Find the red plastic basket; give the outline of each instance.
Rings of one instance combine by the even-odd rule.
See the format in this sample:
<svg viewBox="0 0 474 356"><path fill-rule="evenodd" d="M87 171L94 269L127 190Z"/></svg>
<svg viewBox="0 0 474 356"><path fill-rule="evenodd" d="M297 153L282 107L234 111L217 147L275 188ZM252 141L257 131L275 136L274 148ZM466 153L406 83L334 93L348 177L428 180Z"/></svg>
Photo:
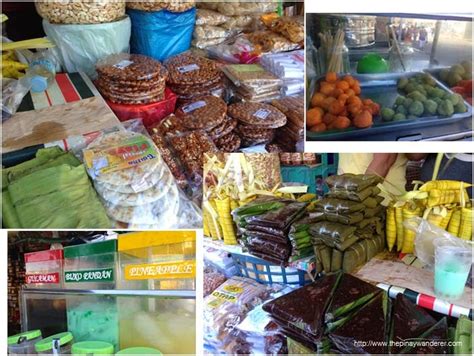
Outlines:
<svg viewBox="0 0 474 356"><path fill-rule="evenodd" d="M124 121L132 119L142 119L144 126L148 128L158 123L170 114L174 113L177 99L177 96L169 88L165 88L165 99L162 101L150 104L134 104L130 105L126 104L119 104L106 100L106 102L119 119L120 121Z"/></svg>

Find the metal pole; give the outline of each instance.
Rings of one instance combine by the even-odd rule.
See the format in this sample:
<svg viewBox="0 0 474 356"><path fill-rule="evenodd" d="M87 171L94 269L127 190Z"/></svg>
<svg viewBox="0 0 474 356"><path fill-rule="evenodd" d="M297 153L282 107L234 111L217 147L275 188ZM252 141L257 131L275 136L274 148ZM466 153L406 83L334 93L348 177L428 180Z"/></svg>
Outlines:
<svg viewBox="0 0 474 356"><path fill-rule="evenodd" d="M436 63L435 57L438 43L441 27L442 23L441 20L437 20L436 23L435 28L435 32L433 40L433 42L430 55L430 59L429 63L430 67L434 64Z"/></svg>

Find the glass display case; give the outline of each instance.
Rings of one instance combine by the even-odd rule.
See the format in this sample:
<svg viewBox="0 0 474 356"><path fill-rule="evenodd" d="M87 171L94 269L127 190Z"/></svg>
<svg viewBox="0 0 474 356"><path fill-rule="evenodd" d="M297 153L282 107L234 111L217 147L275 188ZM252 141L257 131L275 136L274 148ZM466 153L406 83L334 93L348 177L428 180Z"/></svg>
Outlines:
<svg viewBox="0 0 474 356"><path fill-rule="evenodd" d="M20 294L22 327L24 331L39 329L44 337L68 331L74 335L74 342L89 341L101 341L113 344L115 352L132 347L148 347L160 350L162 353L185 354L195 354L195 291L184 290L85 290L43 289L23 288Z"/></svg>

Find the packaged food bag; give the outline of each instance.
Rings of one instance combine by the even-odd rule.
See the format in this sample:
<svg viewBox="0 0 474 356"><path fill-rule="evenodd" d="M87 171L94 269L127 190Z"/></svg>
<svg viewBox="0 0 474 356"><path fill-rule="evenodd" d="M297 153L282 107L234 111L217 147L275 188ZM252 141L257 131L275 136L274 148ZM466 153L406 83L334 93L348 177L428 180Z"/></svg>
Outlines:
<svg viewBox="0 0 474 356"><path fill-rule="evenodd" d="M56 46L61 65L66 72L84 72L91 77L95 77L95 65L98 60L111 54L124 52L128 52L131 33L131 24L129 16L124 19L110 23L75 25L68 25L52 24L43 19L43 27L45 32L48 37Z"/></svg>
<svg viewBox="0 0 474 356"><path fill-rule="evenodd" d="M179 13L173 13L165 10L157 12L146 12L138 10L127 10L132 22L131 52L150 56L158 60L162 61L174 55L184 52L190 48L195 21L196 13L196 9L193 8L185 12Z"/></svg>

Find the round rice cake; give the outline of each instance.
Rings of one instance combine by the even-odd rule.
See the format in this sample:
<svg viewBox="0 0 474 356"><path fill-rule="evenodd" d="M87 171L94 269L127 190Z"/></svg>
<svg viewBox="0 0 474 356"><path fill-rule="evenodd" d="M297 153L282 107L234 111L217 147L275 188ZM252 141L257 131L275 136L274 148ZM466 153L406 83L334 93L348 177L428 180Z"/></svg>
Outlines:
<svg viewBox="0 0 474 356"><path fill-rule="evenodd" d="M211 129L221 124L225 120L227 109L226 103L220 98L211 95L200 98L180 107L176 110L175 114L182 122L183 126L189 129L196 130L200 129L207 130Z"/></svg>
<svg viewBox="0 0 474 356"><path fill-rule="evenodd" d="M114 204L122 206L136 206L150 204L162 198L171 188L175 183L172 175L168 172L166 172L163 178L158 181L157 184L150 188L141 192L135 193L121 193L117 191L96 187L97 191L104 200L111 204Z"/></svg>
<svg viewBox="0 0 474 356"><path fill-rule="evenodd" d="M173 184L170 190L158 200L152 203L136 206L124 206L110 203L103 200L106 211L108 216L117 221L124 222L130 224L159 224L175 217L179 209L179 192L177 186Z"/></svg>
<svg viewBox="0 0 474 356"><path fill-rule="evenodd" d="M244 102L232 104L228 107L228 115L236 119L241 123L248 126L255 126L259 128L266 128L266 129L283 127L286 124L287 120L286 116L276 108L270 105L262 103Z"/></svg>
<svg viewBox="0 0 474 356"><path fill-rule="evenodd" d="M117 131L100 136L89 145L86 149L97 148L101 148L106 149L120 146L126 140L135 137L141 137L147 141L157 152L155 158L142 162L139 164L132 167L107 173L100 174L92 177L96 182L105 183L115 186L128 186L144 181L153 174L164 164L162 158L152 140L143 135L127 131ZM110 189L114 191L118 189Z"/></svg>
<svg viewBox="0 0 474 356"><path fill-rule="evenodd" d="M98 193L104 190L113 191L123 194L135 194L140 193L152 188L154 186L162 179L167 168L163 165L157 168L153 173L141 180L128 185L116 185L95 181L94 185Z"/></svg>

